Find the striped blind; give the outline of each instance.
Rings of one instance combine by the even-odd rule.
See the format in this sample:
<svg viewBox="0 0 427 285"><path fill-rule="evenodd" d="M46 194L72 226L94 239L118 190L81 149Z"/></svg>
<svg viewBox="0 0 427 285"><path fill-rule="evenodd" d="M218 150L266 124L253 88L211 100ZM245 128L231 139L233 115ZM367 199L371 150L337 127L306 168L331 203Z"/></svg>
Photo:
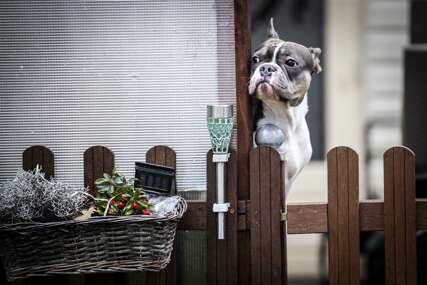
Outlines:
<svg viewBox="0 0 427 285"><path fill-rule="evenodd" d="M0 181L11 178L21 165L22 152L29 146L39 144L49 147L55 153L55 174L58 179L78 185L83 184L83 151L93 145L105 145L115 153L116 165L123 174L134 176L134 161L144 161L144 154L152 146L161 144L171 146L177 153L177 185L179 190L205 190L205 156L210 147L206 123L206 104L235 103L234 26L233 0L91 1L26 1L0 1Z"/></svg>

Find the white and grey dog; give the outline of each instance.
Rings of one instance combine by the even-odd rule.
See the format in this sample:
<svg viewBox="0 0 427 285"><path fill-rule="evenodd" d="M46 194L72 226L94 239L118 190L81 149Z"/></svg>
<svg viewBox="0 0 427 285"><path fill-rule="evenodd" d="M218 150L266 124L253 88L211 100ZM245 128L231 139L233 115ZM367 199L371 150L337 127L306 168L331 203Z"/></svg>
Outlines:
<svg viewBox="0 0 427 285"><path fill-rule="evenodd" d="M286 161L285 186L288 193L296 177L311 158L312 150L309 131L305 117L308 111L307 94L313 74L318 74L321 70L319 56L322 51L318 48L308 48L297 43L284 41L280 39L273 25L273 19L271 19L268 38L254 53L252 59L253 63L252 74L249 85L249 94L254 96L257 105L255 113L256 132L262 132L267 128L267 132L276 128L281 133L279 142L268 142L268 140L256 139L256 144L264 144L276 147ZM254 139L259 137L254 133Z"/></svg>

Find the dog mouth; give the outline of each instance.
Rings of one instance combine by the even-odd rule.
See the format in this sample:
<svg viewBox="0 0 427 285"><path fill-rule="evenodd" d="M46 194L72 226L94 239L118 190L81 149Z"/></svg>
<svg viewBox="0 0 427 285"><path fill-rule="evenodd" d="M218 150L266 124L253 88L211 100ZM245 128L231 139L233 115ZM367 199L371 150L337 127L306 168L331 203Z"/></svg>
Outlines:
<svg viewBox="0 0 427 285"><path fill-rule="evenodd" d="M276 97L278 97L274 89L273 85L269 82L265 80L261 80L257 83L256 88L256 89L258 96L271 99L279 99Z"/></svg>

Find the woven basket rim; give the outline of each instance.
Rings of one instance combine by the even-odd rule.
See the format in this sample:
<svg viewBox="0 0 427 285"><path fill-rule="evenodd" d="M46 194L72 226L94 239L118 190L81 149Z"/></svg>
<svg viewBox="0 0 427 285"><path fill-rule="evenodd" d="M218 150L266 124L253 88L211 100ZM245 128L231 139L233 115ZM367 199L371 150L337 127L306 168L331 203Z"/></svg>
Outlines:
<svg viewBox="0 0 427 285"><path fill-rule="evenodd" d="M183 197L177 196L179 201L176 206L175 210L167 215L141 215L119 216L96 216L92 217L87 220L80 221L72 220L61 221L51 222L24 222L5 224L0 224L0 231L16 230L17 229L21 230L24 229L38 228L55 227L73 225L81 225L99 223L122 223L141 222L148 221L155 222L176 220L180 220L186 211L187 209L187 203Z"/></svg>

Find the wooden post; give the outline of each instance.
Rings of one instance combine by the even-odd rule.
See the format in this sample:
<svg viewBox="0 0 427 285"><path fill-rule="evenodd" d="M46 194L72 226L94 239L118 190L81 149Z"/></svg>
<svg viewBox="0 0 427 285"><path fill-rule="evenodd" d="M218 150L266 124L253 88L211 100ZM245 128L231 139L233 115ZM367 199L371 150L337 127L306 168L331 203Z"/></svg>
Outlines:
<svg viewBox="0 0 427 285"><path fill-rule="evenodd" d="M358 156L353 150L347 147L337 147L328 152L327 158L328 170L328 211L329 251L329 284L334 285L348 284L353 285L360 285L360 250L359 239L360 235L359 218Z"/></svg>
<svg viewBox="0 0 427 285"><path fill-rule="evenodd" d="M207 186L207 229L208 251L207 255L208 259L207 281L209 285L237 285L237 183L236 152L231 150L229 160L226 164L226 202L230 203L229 211L226 215L225 226L225 240L217 240L217 214L212 212L213 205L216 201L216 167L212 160L212 150L207 153L207 177L208 181Z"/></svg>
<svg viewBox="0 0 427 285"><path fill-rule="evenodd" d="M250 151L250 193L251 197L250 212L251 254L251 285L287 284L286 267L286 226L285 221L281 221L282 215L284 211L284 185L280 155L274 150L269 147L261 146Z"/></svg>
<svg viewBox="0 0 427 285"><path fill-rule="evenodd" d="M416 285L416 211L415 188L415 156L412 151L404 147L394 147L384 152L384 223L385 245L385 280L387 285Z"/></svg>
<svg viewBox="0 0 427 285"><path fill-rule="evenodd" d="M151 285L172 285L176 284L176 241L175 239L174 247L171 258L170 262L165 269L160 272L146 272L145 277L145 282L142 284ZM146 162L170 167L176 168L176 155L174 151L170 148L166 146L156 146L149 149L146 154Z"/></svg>
<svg viewBox="0 0 427 285"><path fill-rule="evenodd" d="M253 128L250 99L248 95L247 85L250 73L251 34L250 23L251 21L250 0L234 0L234 7L235 31L235 57L236 79L236 99L237 121L237 140L238 144L237 151L237 163L238 191L237 195L239 200L250 200L249 189L249 153L252 147L252 134ZM247 273L251 271L250 264L250 234L248 230L238 232L238 283L241 285L246 285L250 283L250 274Z"/></svg>

